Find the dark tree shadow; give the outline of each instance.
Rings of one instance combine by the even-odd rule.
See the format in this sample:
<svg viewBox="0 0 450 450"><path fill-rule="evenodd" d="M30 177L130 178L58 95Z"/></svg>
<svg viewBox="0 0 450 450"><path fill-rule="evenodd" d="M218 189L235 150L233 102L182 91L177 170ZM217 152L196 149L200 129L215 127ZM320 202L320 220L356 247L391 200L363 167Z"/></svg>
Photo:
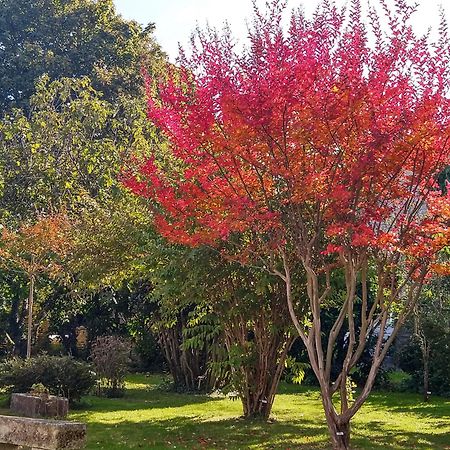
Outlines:
<svg viewBox="0 0 450 450"><path fill-rule="evenodd" d="M416 432L396 430L387 430L385 423L378 421L372 421L364 424L364 427L355 426L352 431L352 442L354 450L360 448L378 450L386 449L399 450L413 449L422 450L443 450L450 449L450 434L446 431L433 430L433 433ZM370 434L368 437L363 429L370 429Z"/></svg>
<svg viewBox="0 0 450 450"><path fill-rule="evenodd" d="M199 418L181 417L167 420L157 420L145 422L122 421L113 425L97 422L90 422L88 426L89 441L87 449L109 449L113 450L123 448L167 449L171 448L184 449L203 449L236 450L255 448L263 450L330 450L325 423L319 417L317 421L303 420L288 422L263 423L258 421L249 421L237 419L217 420L203 420ZM371 422L362 426L354 426L352 436L352 449L393 450L442 450L449 449L450 442L448 434L436 432L431 433L387 431L382 422ZM370 437L366 436L364 429L370 428ZM298 444L299 436L304 444ZM127 440L131 433L134 438Z"/></svg>
<svg viewBox="0 0 450 450"><path fill-rule="evenodd" d="M182 449L207 449L230 450L257 448L263 450L286 449L299 449L324 450L329 448L328 440L325 434L326 430L322 424L309 421L302 421L286 423L267 423L239 419L211 420L206 421L199 418L181 418L137 423L130 421L125 421L112 425L99 422L90 422L88 426L88 442L87 449L102 449L107 448L113 450L123 448L167 449L171 448ZM307 442L311 440L311 444L299 445L295 442L299 435ZM132 440L126 438L133 434ZM110 441L113 435L115 440Z"/></svg>
<svg viewBox="0 0 450 450"><path fill-rule="evenodd" d="M442 397L432 397L429 402L423 402L422 397L417 394L402 394L386 392L376 392L369 397L365 404L378 408L382 407L394 413L410 413L422 418L433 418L446 420L450 419L450 400Z"/></svg>

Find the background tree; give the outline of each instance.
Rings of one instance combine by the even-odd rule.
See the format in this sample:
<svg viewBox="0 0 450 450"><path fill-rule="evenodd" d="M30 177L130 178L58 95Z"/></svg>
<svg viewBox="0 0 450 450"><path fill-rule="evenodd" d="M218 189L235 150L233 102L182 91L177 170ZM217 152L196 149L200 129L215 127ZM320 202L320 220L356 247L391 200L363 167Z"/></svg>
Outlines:
<svg viewBox="0 0 450 450"><path fill-rule="evenodd" d="M400 366L412 375L412 384L421 391L425 401L429 401L430 393L447 395L448 391L447 379L450 374L450 349L448 344L450 335L450 315L449 292L449 281L447 276L441 279L434 279L426 288L420 300L416 306L410 325L411 339L407 346L403 350L400 359Z"/></svg>
<svg viewBox="0 0 450 450"><path fill-rule="evenodd" d="M11 231L17 231L63 208L76 221L78 257L85 250L83 261L98 257L92 250L106 254L113 249L102 249L100 243L108 245L105 232L96 242L95 236L81 235L81 229L93 231L94 226L78 218L88 209L93 209L90 219L112 230L107 217L119 218L118 209L126 204L118 177L125 153L146 151L154 136L154 131L146 119L141 69L143 63L151 73L157 70L164 56L153 37L153 25L144 28L117 15L112 1L79 0L75 1L38 0L29 2L2 0L0 4L0 75L0 169L0 222ZM155 347L143 332L145 316L137 314L148 307L141 299L143 289L136 277L139 253L125 257L121 252L121 261L115 261L115 269L122 262L127 265L128 281L123 279L124 273L109 274L97 291L89 289L79 266L71 266L76 283L70 286L60 285L57 280L40 280L38 320L50 321L50 331L61 335L67 349L76 353L74 335L77 324L89 322L93 338L98 333L125 332L136 333ZM0 342L6 352L13 348L20 353L23 319L26 310L23 292L27 287L27 277L3 267L0 275L6 282L0 308L1 329L6 331ZM121 216L131 219L131 215L123 211ZM117 248L111 258L120 257ZM137 262L134 268L131 263L133 256ZM115 327L113 321L122 316ZM91 280L99 274L92 272Z"/></svg>
<svg viewBox="0 0 450 450"><path fill-rule="evenodd" d="M165 321L159 331L166 342L168 332L174 343L170 346L163 345L168 351L168 359L178 354L181 361L186 358L186 351L204 352L201 367L195 369L196 377L189 383L195 386L199 375L205 386L234 392L242 401L244 417L249 418L258 417L264 419L269 417L279 382L284 370L287 356L295 337L286 309L284 288L276 277L246 268L233 261L225 261L217 251L206 248L184 249L177 246L168 246L159 266L152 269L153 296L159 303L159 312ZM172 362L179 375L175 379L189 376L190 371L183 370L182 364Z"/></svg>
<svg viewBox="0 0 450 450"><path fill-rule="evenodd" d="M15 268L21 271L26 275L29 285L29 291L27 311L28 319L27 344L27 358L31 358L31 351L33 328L33 312L35 285L38 275L45 274L52 278L65 273L61 262L70 249L70 241L68 237L68 230L69 224L64 216L59 215L44 217L32 225L25 225L17 232L10 232L5 228L3 229L0 254L6 264L10 264Z"/></svg>
<svg viewBox="0 0 450 450"><path fill-rule="evenodd" d="M113 0L17 0L0 0L0 116L13 107L29 108L29 101L34 91L35 81L44 74L48 74L51 81L64 77L72 77L77 78L88 77L92 80L94 88L102 92L106 100L113 102L123 93L132 97L136 96L142 91L141 64L146 63L151 67L162 54L152 35L154 27L151 23L144 29L135 22L126 21L115 12Z"/></svg>
<svg viewBox="0 0 450 450"><path fill-rule="evenodd" d="M27 279L22 273L2 268L0 272L0 284L1 288L0 303L0 319L2 334L0 338L0 348L1 356L17 355L25 353L26 349L22 347L23 326L26 319L26 302L23 300L27 297L28 291L28 286Z"/></svg>
<svg viewBox="0 0 450 450"><path fill-rule="evenodd" d="M155 153L126 184L137 194L153 200L156 223L161 233L172 241L193 246L235 240L248 244L238 249L241 260L277 275L284 281L289 312L296 329L308 351L310 364L317 378L333 448L348 449L350 437L350 421L368 397L383 360L403 323L413 310L430 269L447 270L446 265L434 265L437 254L449 241L449 199L437 192L436 175L449 164L449 62L447 26L442 18L439 41L434 47L424 38L416 37L408 22L416 8L401 0L392 11L385 3L382 18L370 7L368 27L363 23L359 0L353 0L348 16L332 2L323 2L311 20L301 12L293 12L287 34L282 27L283 2L270 2L267 14L256 10L249 46L242 52L237 52L229 29L221 35L213 30L197 33L190 56L180 55L181 68L158 82L154 92L149 81L149 118L166 134L174 160L179 161L176 170L163 165ZM369 373L361 392L353 399L349 394L349 375L363 353L369 336L376 329L378 334ZM345 296L341 299L339 315L327 337L322 334L321 311L328 306L333 289L329 279L338 272L345 278ZM294 289L303 280L294 276L293 268L302 265L310 308L307 320L297 316ZM331 370L337 337L345 322L348 329L348 348L337 378L332 378ZM354 318L355 308L361 308L362 326L357 333ZM368 304L368 280L373 279L374 301L370 308ZM387 325L395 317L394 331L387 337ZM361 283L361 303L357 303L357 283ZM334 393L340 396L339 408L333 401ZM376 44L369 45L369 34Z"/></svg>
<svg viewBox="0 0 450 450"><path fill-rule="evenodd" d="M168 244L153 231L151 219L142 209L145 204L139 198L112 203L108 210L96 208L94 201L91 208L83 213L77 226L72 270L94 294L90 302L93 306L98 301L95 293L100 288L119 287L124 280L147 280L147 297L154 307L146 309L147 333L151 331L157 335L177 390L190 391L207 391L224 386L224 382L228 381L227 389L235 391L242 397L245 417L259 416L265 418L269 415L279 381L284 369L285 358L293 340L289 317L281 312L285 309L284 291L276 277L245 269L238 263L224 261L217 252L203 248L195 251ZM101 322L106 323L102 314Z"/></svg>
<svg viewBox="0 0 450 450"><path fill-rule="evenodd" d="M34 223L43 215L50 215L63 208L69 216L78 216L86 209L93 209L100 218L109 215L108 210L115 201L117 206L126 204L122 199L124 193L118 180L123 154L131 150L139 152L148 146L152 138L152 128L146 124L144 111L138 105L142 102L128 98L117 99L116 107L101 99L101 94L93 89L88 79L63 79L52 82L45 76L38 83L36 92L31 101L32 109L27 115L21 110L14 110L0 121L0 170L2 182L0 188L0 218L2 224L12 231ZM21 327L21 308L23 293L20 289L5 297L5 328L12 332L16 350L20 349ZM50 307L54 294L58 293L70 301L61 310L65 316L69 310L68 305L80 304L80 296L67 293L67 287L59 288L53 280L41 292L42 308ZM1 270L7 280L14 280L19 276L5 267ZM100 247L93 245L96 236L89 236L89 244L98 251ZM120 115L119 110L129 111L126 119ZM48 309L41 311L42 315L51 313ZM79 224L79 216L74 220ZM131 218L122 212L123 217Z"/></svg>
<svg viewBox="0 0 450 450"><path fill-rule="evenodd" d="M51 325L51 331L67 338L63 338L64 347L72 354L78 355L76 344L76 331L79 326L87 327L90 343L98 336L116 335L132 339L140 359L133 359L136 368L147 369L163 365L158 346L152 333L148 321L155 309L155 305L151 298L152 285L149 279L149 267L148 262L151 258L155 234L151 225L151 218L142 212L142 201L122 193L102 203L90 198L80 212L71 230L71 237L73 244L71 256L68 261L68 267L73 276L72 284L67 288L63 288L47 299L45 306Z"/></svg>
<svg viewBox="0 0 450 450"><path fill-rule="evenodd" d="M25 220L32 220L40 214L63 208L69 212L78 212L89 204L89 198L94 198L100 204L121 196L118 178L124 154L133 151L138 153L152 141L152 130L145 122L145 115L132 100L123 99L125 103L120 106L115 106L102 99L102 94L93 89L88 79L61 79L51 83L46 75L38 81L36 94L31 98L31 111L28 116L19 109L6 116L0 124L0 166L2 183L0 194L0 211L2 223L18 224ZM128 111L129 117L124 121L117 112L122 108Z"/></svg>

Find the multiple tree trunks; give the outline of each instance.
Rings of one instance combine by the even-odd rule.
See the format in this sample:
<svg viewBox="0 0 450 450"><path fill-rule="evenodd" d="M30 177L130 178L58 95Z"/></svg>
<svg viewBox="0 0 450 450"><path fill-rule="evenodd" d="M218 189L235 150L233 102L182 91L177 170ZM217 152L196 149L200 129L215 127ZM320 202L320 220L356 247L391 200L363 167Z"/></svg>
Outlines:
<svg viewBox="0 0 450 450"><path fill-rule="evenodd" d="M38 450L50 450L79 449L85 447L86 425L78 422L60 421L42 419L7 416L0 415L0 449L24 448Z"/></svg>
<svg viewBox="0 0 450 450"><path fill-rule="evenodd" d="M43 395L39 396L27 394L13 393L11 396L11 401L10 408L13 413L26 416L27 417L43 417L64 418L67 416L68 412L69 403L67 398L50 395Z"/></svg>
<svg viewBox="0 0 450 450"><path fill-rule="evenodd" d="M243 375L244 385L241 394L241 399L243 406L244 418L259 418L265 420L269 419L277 390L283 370L288 350L291 346L292 342L291 340L282 348L281 346L274 348L272 352L267 354L259 354L260 364L253 367L242 367L241 371ZM262 362L266 359L266 363Z"/></svg>
<svg viewBox="0 0 450 450"><path fill-rule="evenodd" d="M377 373L387 353L403 324L412 312L420 296L424 275L423 271L417 279L413 279L410 272L404 281L398 281L396 269L396 260L394 256L388 262L374 258L376 265L376 289L373 300L369 299L368 260L363 253L359 258L343 258L346 289L346 296L337 319L327 337L322 336L321 314L323 302L327 300L331 289L329 273L326 273L326 287L321 289L319 277L307 259L303 262L307 275L308 294L312 319L310 327L306 329L300 322L293 310L293 300L291 278L291 270L286 256L284 256L284 273L279 273L286 283L288 304L292 319L307 350L311 366L320 384L322 401L333 448L339 450L348 448L350 437L350 421L366 400L373 387ZM350 394L351 386L350 372L358 363L366 347L370 334L376 331L377 335L369 373L361 390L354 400ZM338 334L344 329L349 330L344 360L337 374L332 375L332 365ZM403 301L401 309L390 333L387 333L392 303ZM356 309L360 308L361 324L357 326L355 316ZM340 400L340 411L335 408L333 402L335 394ZM359 282L362 290L359 303L356 291ZM385 294L391 288L390 295Z"/></svg>
<svg viewBox="0 0 450 450"><path fill-rule="evenodd" d="M290 336L289 330L284 323L280 322L274 307L260 311L260 316L249 325L243 316L238 315L228 322L225 332L225 345L229 351L237 343L249 360L244 360L241 365L232 369L239 372L236 378L240 380L239 385L239 392L243 407L244 418L251 418L257 417L265 420L269 418L281 376L283 372L287 355L294 341L294 337Z"/></svg>
<svg viewBox="0 0 450 450"><path fill-rule="evenodd" d="M170 373L173 377L176 387L188 391L205 391L212 390L215 384L214 379L206 373L206 361L207 359L206 350L194 350L184 348L183 343L182 322L183 318L181 316L180 319L175 325L170 328L164 326L159 329L159 341L168 365Z"/></svg>
<svg viewBox="0 0 450 450"><path fill-rule="evenodd" d="M270 415L276 393L288 353L295 339L289 326L289 317L283 312L284 301L275 296L270 300L272 304L251 313L252 321L243 313L233 312L232 305L222 305L226 309L218 311L226 324L219 341L211 346L205 343L204 348L185 348L183 328L186 324L186 318L182 313L173 327L162 326L159 330L159 340L176 387L189 391L211 391L227 383L231 383L241 399L244 418L258 417L266 421ZM223 346L226 353L233 353L233 349L240 348L242 360L240 365L226 359L218 363L228 367L231 375L221 374L208 367L208 361L216 362L215 358L222 359L221 352L216 353L212 350L214 345Z"/></svg>

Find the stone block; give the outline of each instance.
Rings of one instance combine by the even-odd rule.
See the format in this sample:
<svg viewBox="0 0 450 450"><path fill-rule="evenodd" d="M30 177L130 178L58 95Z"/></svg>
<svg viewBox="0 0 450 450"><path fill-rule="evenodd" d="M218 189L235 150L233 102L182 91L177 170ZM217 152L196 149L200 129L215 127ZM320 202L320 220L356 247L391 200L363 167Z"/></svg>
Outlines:
<svg viewBox="0 0 450 450"><path fill-rule="evenodd" d="M36 396L28 394L23 394L13 393L11 397L10 409L14 414L23 415L27 417L46 417L63 418L67 417L69 404L66 398L54 396Z"/></svg>
<svg viewBox="0 0 450 450"><path fill-rule="evenodd" d="M54 450L77 449L83 448L85 444L86 428L86 424L76 422L42 419L8 416L0 415L0 443L4 445L13 445L42 450Z"/></svg>

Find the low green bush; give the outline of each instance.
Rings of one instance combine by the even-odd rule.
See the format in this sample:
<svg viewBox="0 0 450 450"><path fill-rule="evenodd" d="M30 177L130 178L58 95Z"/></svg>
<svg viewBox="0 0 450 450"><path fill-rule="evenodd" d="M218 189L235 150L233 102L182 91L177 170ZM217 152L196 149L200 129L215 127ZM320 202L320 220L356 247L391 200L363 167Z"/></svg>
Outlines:
<svg viewBox="0 0 450 450"><path fill-rule="evenodd" d="M16 392L29 392L35 384L42 384L52 394L66 397L72 402L79 401L82 396L88 394L96 384L96 377L90 366L83 362L77 361L71 357L67 356L61 357L45 355L41 355L26 360L15 358L6 361L0 364L0 387L11 393Z"/></svg>
<svg viewBox="0 0 450 450"><path fill-rule="evenodd" d="M391 370L386 372L386 376L382 387L388 390L396 392L405 392L410 390L411 381L413 377L412 375L402 370Z"/></svg>

